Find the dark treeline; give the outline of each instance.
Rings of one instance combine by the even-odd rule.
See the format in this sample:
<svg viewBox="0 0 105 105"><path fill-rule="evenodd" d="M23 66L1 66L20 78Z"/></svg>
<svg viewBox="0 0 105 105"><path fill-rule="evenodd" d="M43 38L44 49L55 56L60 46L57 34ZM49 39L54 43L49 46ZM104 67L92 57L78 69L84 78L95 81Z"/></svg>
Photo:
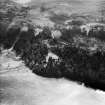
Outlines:
<svg viewBox="0 0 105 105"><path fill-rule="evenodd" d="M100 39L101 41L105 41L105 31L104 27L101 27L99 30L95 29L91 29L88 34L89 37L94 37Z"/></svg>
<svg viewBox="0 0 105 105"><path fill-rule="evenodd" d="M4 42L1 41L7 49L11 48L14 42L18 36L20 36L13 49L16 52L17 56L21 56L21 58L25 63L25 65L31 69L33 73L35 73L41 76L47 77L50 78L59 78L63 77L74 81L78 81L79 83L83 83L87 86L91 87L95 89L100 89L105 90L105 53L104 51L100 51L98 50L93 53L90 54L91 50L90 52L85 49L81 49L80 47L72 46L72 44L68 45L61 45L60 43L62 38L64 40L62 41L73 43L73 34L69 31L65 29L66 30L62 30L62 36L61 39L52 39L50 30L47 28L43 29L43 31L36 36L34 34L34 30L30 28L29 29L27 32L21 32L20 29L21 28L13 29L12 28L6 33L5 38L5 42L3 38L3 40ZM46 57L49 51L49 50L59 56L59 58L60 59L56 60L51 57L49 59L47 63L46 61ZM53 46L54 47L48 48L47 45L44 43L42 42L45 40L47 40L49 44ZM0 34L1 40L4 36L2 38L2 34Z"/></svg>
<svg viewBox="0 0 105 105"><path fill-rule="evenodd" d="M104 91L105 83L105 53L101 52L98 51L92 54L92 55L82 49L79 49L75 47L67 46L63 49L62 55L63 53L62 58L66 64L65 63L66 69L64 74L66 78L71 79L76 81L80 81L82 84L82 81L85 85L98 89L96 88L103 89Z"/></svg>

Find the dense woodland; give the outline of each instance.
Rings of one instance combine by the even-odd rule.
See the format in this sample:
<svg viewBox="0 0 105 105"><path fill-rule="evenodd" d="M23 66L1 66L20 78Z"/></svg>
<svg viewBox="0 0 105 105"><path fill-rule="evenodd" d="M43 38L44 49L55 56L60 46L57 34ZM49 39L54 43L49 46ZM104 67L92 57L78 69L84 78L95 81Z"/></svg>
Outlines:
<svg viewBox="0 0 105 105"><path fill-rule="evenodd" d="M45 77L54 78L60 78L62 77L76 81L79 81L79 83L83 83L86 85L97 89L98 88L104 90L105 80L105 58L104 45L103 47L100 43L103 43L103 42L96 38L97 41L93 43L92 44L97 44L98 47L97 49L93 51L87 49L90 47L91 47L91 40L89 40L89 37L86 36L86 37L80 35L80 37L82 37L85 43L81 43L81 42L82 41L78 40L78 43L74 41L74 37L78 39L79 36L78 34L73 34L68 31L64 30L62 33L62 37L59 39L53 39L51 36L48 29L48 33L47 35L47 31L43 30L43 32L36 36L34 34L34 30L30 29L29 28L28 32L20 32L20 31L19 27L18 29L11 29L7 32L5 36L5 40L2 41L4 48L9 49L10 49L18 36L19 36L19 38L14 47L13 50L16 52L17 56L21 56L21 59L25 62L26 66L30 68L32 71L32 72ZM50 57L47 63L46 61L46 57L48 53L49 49L51 51L59 57L58 61ZM49 43L51 46L52 47L48 48L46 43L43 43L46 39L48 44ZM61 42L66 42L69 44L67 45L63 44ZM87 38L90 42L86 43L87 40ZM80 47L84 45L84 47ZM99 46L98 46L99 44L101 45Z"/></svg>
<svg viewBox="0 0 105 105"><path fill-rule="evenodd" d="M105 39L105 32L104 27L99 30L95 30L91 29L87 36L85 30L83 33L80 29L78 25L78 29L76 23L73 25L77 27L75 27L71 29L67 29L63 28L58 30L62 33L62 36L58 39L54 38L53 39L51 35L51 31L48 27L44 27L42 32L41 32L36 36L35 37L34 27L29 27L31 26L30 24L26 22L28 29L27 31L21 31L22 25L14 28L14 26L7 30L7 26L11 23L11 19L5 22L0 21L0 46L4 48L5 49L9 49L13 46L13 51L15 51L17 56L20 56L21 58L24 62L27 67L29 67L32 72L38 74L38 75L50 78L59 78L63 77L80 83L84 83L87 86L91 87L95 89L100 89L105 90ZM50 51L57 55L59 58L56 60L51 57L50 56L47 63L46 61L46 57L49 51ZM6 19L5 18L1 16L5 13L0 12L0 19L2 20ZM93 50L89 49L92 47L94 48L94 45L96 48ZM47 45L48 43L50 46L49 48ZM47 41L47 43L43 42Z"/></svg>

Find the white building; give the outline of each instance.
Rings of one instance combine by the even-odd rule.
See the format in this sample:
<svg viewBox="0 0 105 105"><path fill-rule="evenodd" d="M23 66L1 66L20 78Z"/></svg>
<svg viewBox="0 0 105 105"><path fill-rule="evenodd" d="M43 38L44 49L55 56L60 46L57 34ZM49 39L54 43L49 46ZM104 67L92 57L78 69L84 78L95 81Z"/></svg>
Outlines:
<svg viewBox="0 0 105 105"><path fill-rule="evenodd" d="M87 36L89 32L93 27L97 26L100 26L105 27L105 24L99 23L89 23L84 25L83 25L79 28L81 28L81 32L82 31L85 29L87 33Z"/></svg>
<svg viewBox="0 0 105 105"><path fill-rule="evenodd" d="M36 28L35 31L35 36L36 36L44 30L40 28Z"/></svg>
<svg viewBox="0 0 105 105"><path fill-rule="evenodd" d="M55 39L55 38L58 39L62 36L62 33L58 30L52 30L51 33L52 38Z"/></svg>
<svg viewBox="0 0 105 105"><path fill-rule="evenodd" d="M53 59L58 60L59 58L57 55L50 51L49 51L47 56L46 57L46 61L47 63L50 57Z"/></svg>

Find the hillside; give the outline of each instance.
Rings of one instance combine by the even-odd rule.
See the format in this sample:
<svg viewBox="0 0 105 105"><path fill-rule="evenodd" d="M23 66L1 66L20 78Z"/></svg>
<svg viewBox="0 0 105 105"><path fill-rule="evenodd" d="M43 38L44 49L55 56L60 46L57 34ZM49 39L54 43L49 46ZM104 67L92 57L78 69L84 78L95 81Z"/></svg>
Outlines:
<svg viewBox="0 0 105 105"><path fill-rule="evenodd" d="M105 32L104 9L104 1L88 0L51 0L37 0L39 1L33 0L29 1L27 0L23 2L20 0L4 0L6 1L1 0L0 3L0 65L0 103L3 105L40 105L66 105L70 104L77 105L104 105L105 77Z"/></svg>

